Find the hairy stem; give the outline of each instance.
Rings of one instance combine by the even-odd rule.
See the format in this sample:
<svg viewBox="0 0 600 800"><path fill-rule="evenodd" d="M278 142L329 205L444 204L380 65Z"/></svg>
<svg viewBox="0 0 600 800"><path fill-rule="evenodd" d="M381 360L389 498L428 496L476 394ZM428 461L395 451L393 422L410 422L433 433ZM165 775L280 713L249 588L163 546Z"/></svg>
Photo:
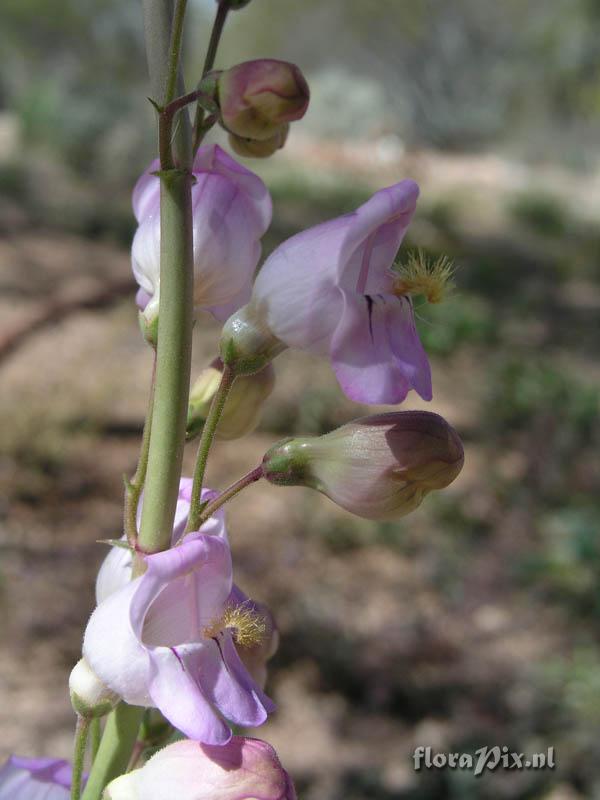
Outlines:
<svg viewBox="0 0 600 800"><path fill-rule="evenodd" d="M71 800L80 800L81 794L81 785L84 767L86 749L90 720L82 717L78 715L76 725L74 749L73 762L71 792Z"/></svg>
<svg viewBox="0 0 600 800"><path fill-rule="evenodd" d="M97 717L92 719L90 728L91 736L91 763L94 763L100 744L102 732L101 727L101 719Z"/></svg>
<svg viewBox="0 0 600 800"><path fill-rule="evenodd" d="M235 374L231 368L225 365L219 386L213 398L201 435L194 474L190 510L187 528L188 532L198 530L202 512L201 505L201 494L208 457L216 429L224 409L225 404L235 378Z"/></svg>
<svg viewBox="0 0 600 800"><path fill-rule="evenodd" d="M125 772L135 743L143 712L143 708L120 703L108 716L104 733L84 792L81 800L100 800L105 787L111 780Z"/></svg>

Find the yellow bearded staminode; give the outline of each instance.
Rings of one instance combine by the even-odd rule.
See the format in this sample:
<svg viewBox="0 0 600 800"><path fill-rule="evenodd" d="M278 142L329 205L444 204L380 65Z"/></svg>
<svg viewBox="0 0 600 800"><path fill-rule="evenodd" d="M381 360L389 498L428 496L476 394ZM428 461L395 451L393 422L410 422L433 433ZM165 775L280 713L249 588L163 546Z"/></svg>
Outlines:
<svg viewBox="0 0 600 800"><path fill-rule="evenodd" d="M250 607L247 603L228 606L224 611L221 617L215 620L203 630L205 638L213 638L227 628L231 631L237 644L243 647L252 647L260 644L266 634L266 622L264 618Z"/></svg>
<svg viewBox="0 0 600 800"><path fill-rule="evenodd" d="M437 304L443 301L452 291L454 287L453 277L455 272L455 267L451 259L444 255L433 260L429 259L423 251L419 250L410 254L406 263L396 263L392 268L394 275L393 293L397 296L410 296L423 295L429 303Z"/></svg>

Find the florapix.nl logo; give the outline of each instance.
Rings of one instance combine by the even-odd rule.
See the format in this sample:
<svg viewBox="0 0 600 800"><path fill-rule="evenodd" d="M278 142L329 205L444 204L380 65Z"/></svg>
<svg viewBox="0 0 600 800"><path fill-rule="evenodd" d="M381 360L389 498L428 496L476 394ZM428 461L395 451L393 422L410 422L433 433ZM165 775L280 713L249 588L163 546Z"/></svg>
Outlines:
<svg viewBox="0 0 600 800"><path fill-rule="evenodd" d="M493 771L497 769L513 770L546 769L554 769L556 764L554 747L548 747L545 752L526 754L510 750L507 745L483 746L472 753L454 753L434 752L432 747L426 746L418 746L413 753L414 770L419 771L423 769L458 769L472 772L476 776L480 776L486 771Z"/></svg>

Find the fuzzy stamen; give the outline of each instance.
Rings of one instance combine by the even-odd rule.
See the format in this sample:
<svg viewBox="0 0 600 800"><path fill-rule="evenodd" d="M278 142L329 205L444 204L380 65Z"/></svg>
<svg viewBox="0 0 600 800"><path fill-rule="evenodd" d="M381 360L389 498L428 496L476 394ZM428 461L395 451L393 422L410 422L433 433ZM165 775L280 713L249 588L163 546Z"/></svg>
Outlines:
<svg viewBox="0 0 600 800"><path fill-rule="evenodd" d="M430 261L423 252L419 250L410 254L406 263L395 264L392 268L394 279L393 293L397 296L408 296L423 295L429 303L436 304L442 302L453 289L454 285L453 277L456 270L451 259L444 255Z"/></svg>
<svg viewBox="0 0 600 800"><path fill-rule="evenodd" d="M252 609L247 602L239 605L233 605L226 607L221 617L215 620L203 630L205 638L214 638L225 629L230 630L237 644L243 647L251 647L259 645L264 638L266 631L266 623L265 618Z"/></svg>

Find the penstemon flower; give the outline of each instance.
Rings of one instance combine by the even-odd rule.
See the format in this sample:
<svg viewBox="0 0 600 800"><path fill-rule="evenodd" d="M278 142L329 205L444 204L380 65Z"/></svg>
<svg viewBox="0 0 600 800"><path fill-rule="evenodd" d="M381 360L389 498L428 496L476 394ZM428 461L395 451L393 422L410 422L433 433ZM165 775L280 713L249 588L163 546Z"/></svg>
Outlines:
<svg viewBox="0 0 600 800"><path fill-rule="evenodd" d="M106 787L105 800L214 800L296 800L296 795L291 779L281 764L273 748L264 741L235 735L226 745L220 747L208 746L189 740L180 741L170 745L157 753L141 768L118 778Z"/></svg>
<svg viewBox="0 0 600 800"><path fill-rule="evenodd" d="M262 348L268 358L285 346L303 349L315 354L329 357L342 389L353 400L366 403L400 403L412 388L428 401L432 395L430 367L416 330L411 298L392 269L395 256L415 210L419 189L413 181L406 180L378 192L355 211L300 233L280 245L266 261L255 282L250 303L226 322L222 339L222 355L225 362L242 372L246 361L253 367ZM253 340L249 339L248 330L258 332Z"/></svg>
<svg viewBox="0 0 600 800"><path fill-rule="evenodd" d="M194 183L192 190L194 279L194 305L196 312L206 308L219 319L224 319L247 301L255 268L261 253L260 240L270 224L272 213L270 196L262 180L237 162L216 144L199 148L193 164ZM160 181L153 173L160 168L158 161L154 161L138 181L133 192L133 208L138 224L132 247L132 264L135 277L140 287L137 300L147 323L152 323L158 312L160 281Z"/></svg>
<svg viewBox="0 0 600 800"><path fill-rule="evenodd" d="M186 735L204 743L223 744L230 740L231 731L220 715L238 725L257 726L264 722L273 705L251 678L240 658L235 645L246 646L260 642L266 629L261 617L245 603L237 604L231 596L233 591L231 554L225 536L197 532L188 535L180 546L146 557L146 572L109 596L93 612L85 632L83 650L84 658L101 681L130 704L157 707L169 721Z"/></svg>
<svg viewBox="0 0 600 800"><path fill-rule="evenodd" d="M63 760L47 758L26 758L11 756L8 760L0 769L0 800L69 800L72 772L70 764Z"/></svg>

